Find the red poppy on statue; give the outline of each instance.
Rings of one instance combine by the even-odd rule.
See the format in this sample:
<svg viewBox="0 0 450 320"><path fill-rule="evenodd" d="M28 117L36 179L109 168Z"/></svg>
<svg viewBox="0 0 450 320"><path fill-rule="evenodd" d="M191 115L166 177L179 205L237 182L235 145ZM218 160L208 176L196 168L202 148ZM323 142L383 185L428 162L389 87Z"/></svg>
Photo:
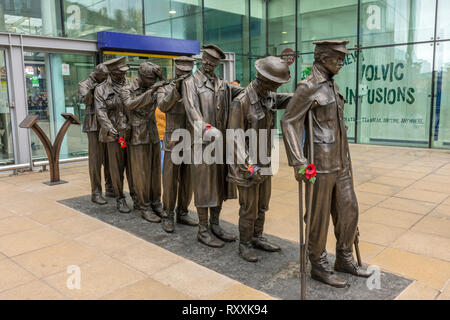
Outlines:
<svg viewBox="0 0 450 320"><path fill-rule="evenodd" d="M249 165L247 169L251 174L250 173L250 177L252 177L255 171L256 170L260 167L256 166L254 167L251 165Z"/></svg>
<svg viewBox="0 0 450 320"><path fill-rule="evenodd" d="M208 123L205 128L206 128L206 130L212 129L210 128L212 127L211 124Z"/></svg>
<svg viewBox="0 0 450 320"><path fill-rule="evenodd" d="M316 168L314 164L310 164L307 166L303 166L300 170L299 168L299 173L305 175L309 182L314 183L315 183L317 173Z"/></svg>
<svg viewBox="0 0 450 320"><path fill-rule="evenodd" d="M127 147L126 142L127 141L123 138L119 138L118 141L119 145L120 143L120 148L122 148L122 149Z"/></svg>

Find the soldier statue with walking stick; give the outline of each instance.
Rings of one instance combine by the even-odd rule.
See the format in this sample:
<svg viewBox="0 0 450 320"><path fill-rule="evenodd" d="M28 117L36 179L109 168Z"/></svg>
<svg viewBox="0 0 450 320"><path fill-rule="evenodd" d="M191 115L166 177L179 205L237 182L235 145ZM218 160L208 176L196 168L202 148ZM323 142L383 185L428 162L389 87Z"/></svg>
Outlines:
<svg viewBox="0 0 450 320"><path fill-rule="evenodd" d="M311 192L307 205L306 241L311 265L311 278L335 287L347 287L347 281L337 275L334 271L343 272L362 277L370 277L370 273L360 267L353 259L353 246L357 234L358 214L358 205L352 181L349 157L349 148L343 114L345 100L333 78L344 65L345 55L349 53L346 47L347 41L319 41L315 43L314 62L311 73L305 80L301 81L282 118L281 124L289 165L293 166L297 181L306 181L306 193ZM336 260L333 272L328 263L326 245L330 214L334 225L336 239ZM317 171L314 184L307 176L309 168L306 167L313 161ZM310 136L303 147L303 128L309 126ZM306 253L302 261L306 266ZM311 160L311 154L313 150L315 158Z"/></svg>

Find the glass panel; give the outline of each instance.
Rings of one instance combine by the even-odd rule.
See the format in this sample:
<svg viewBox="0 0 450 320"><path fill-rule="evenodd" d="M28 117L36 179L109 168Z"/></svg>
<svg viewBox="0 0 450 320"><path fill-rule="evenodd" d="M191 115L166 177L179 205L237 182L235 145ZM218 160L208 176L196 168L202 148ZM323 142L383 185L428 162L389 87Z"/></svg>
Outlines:
<svg viewBox="0 0 450 320"><path fill-rule="evenodd" d="M446 148L450 149L450 42L439 42L436 47L436 83L433 126L432 146L439 148Z"/></svg>
<svg viewBox="0 0 450 320"><path fill-rule="evenodd" d="M338 1L332 0L324 0L320 1L314 0L298 0L299 15L298 22L298 50L301 52L313 52L314 48L313 41L336 39L349 40L348 48L355 47L357 42L357 10L358 12L357 0L342 0Z"/></svg>
<svg viewBox="0 0 450 320"><path fill-rule="evenodd" d="M446 0L442 1L438 1L438 6L437 37L438 41L440 38L441 40L446 39L450 39L450 20L448 16L450 11L450 1Z"/></svg>
<svg viewBox="0 0 450 320"><path fill-rule="evenodd" d="M201 0L144 0L145 18L145 29L146 35L177 38L181 39L196 40L203 41L202 11Z"/></svg>
<svg viewBox="0 0 450 320"><path fill-rule="evenodd" d="M250 0L250 39L251 51L250 49L252 55L266 55L266 2L262 0Z"/></svg>
<svg viewBox="0 0 450 320"><path fill-rule="evenodd" d="M166 79L172 79L174 75L175 71L172 58L149 57L139 56L126 56L126 62L130 69L127 74L127 77L130 82L134 80L137 76L139 67L141 63L149 61L150 62L160 65L162 69L163 74ZM103 61L108 61L106 60L117 58L123 55L115 55L105 54L103 57Z"/></svg>
<svg viewBox="0 0 450 320"><path fill-rule="evenodd" d="M433 54L433 46L429 44L420 44L415 45L368 49L362 51L360 66L360 99L358 117L358 142L389 145L428 147L429 134L432 66Z"/></svg>
<svg viewBox="0 0 450 320"><path fill-rule="evenodd" d="M77 38L96 39L96 33L102 31L108 31L121 32L133 34L142 34L143 30L142 11L142 0L123 0L119 1L113 0L64 0L65 24L65 30L68 37Z"/></svg>
<svg viewBox="0 0 450 320"><path fill-rule="evenodd" d="M268 3L268 51L269 55L280 56L284 50L288 48L295 51L295 0L275 0Z"/></svg>
<svg viewBox="0 0 450 320"><path fill-rule="evenodd" d="M14 155L12 139L12 133L10 113L7 80L8 82L4 51L0 51L0 165L14 164Z"/></svg>
<svg viewBox="0 0 450 320"><path fill-rule="evenodd" d="M68 54L53 54L37 52L25 52L25 72L28 110L29 114L39 114L38 124L45 132L52 142L65 120L60 114L65 112L73 114L83 122L85 106L81 102L78 95L78 82L86 79L95 66L93 56ZM87 155L87 137L82 132L82 126L71 125L63 141L59 158L67 158ZM47 159L43 145L34 133L30 130L32 154L33 159Z"/></svg>
<svg viewBox="0 0 450 320"><path fill-rule="evenodd" d="M34 35L57 36L61 35L60 11L59 0L2 0L0 3L0 31Z"/></svg>
<svg viewBox="0 0 450 320"><path fill-rule="evenodd" d="M406 43L433 39L434 35L435 11L435 0L363 0L361 7L361 46L367 46L400 43Z"/></svg>
<svg viewBox="0 0 450 320"><path fill-rule="evenodd" d="M251 80L249 80L250 71L249 68L249 56L235 55L235 70L236 76L234 80L239 80L242 87L243 86L244 87L248 85Z"/></svg>
<svg viewBox="0 0 450 320"><path fill-rule="evenodd" d="M237 53L248 53L249 49L248 28L248 2L240 0L230 0L226 1L220 0L205 0L204 3L204 22L205 36L204 43L212 43L218 45L222 50Z"/></svg>

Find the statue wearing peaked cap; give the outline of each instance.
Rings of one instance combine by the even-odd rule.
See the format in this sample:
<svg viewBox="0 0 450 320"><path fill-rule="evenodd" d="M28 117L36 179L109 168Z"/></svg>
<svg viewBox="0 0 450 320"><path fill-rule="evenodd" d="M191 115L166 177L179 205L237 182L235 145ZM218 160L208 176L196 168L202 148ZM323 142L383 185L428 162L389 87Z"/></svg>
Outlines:
<svg viewBox="0 0 450 320"><path fill-rule="evenodd" d="M99 141L106 144L111 178L116 200L117 209L121 212L128 213L131 211L126 202L123 190L124 171L126 171L130 194L135 204L137 202L134 191L133 182L128 161L128 148L122 149L118 141L119 137L127 140L129 136L128 120L125 108L120 98L120 90L126 83L126 73L129 68L126 64L124 57L109 60L103 63L108 69L108 76L106 80L96 87L94 95L95 106L98 120L100 125L99 137Z"/></svg>
<svg viewBox="0 0 450 320"><path fill-rule="evenodd" d="M106 204L106 200L102 197L101 174L101 169L103 165L105 181L105 195L109 197L114 197L114 192L111 181L106 150L106 144L99 141L99 125L94 103L94 89L107 78L108 70L104 64L98 64L88 78L82 81L78 85L78 91L81 99L85 106L85 118L83 124L83 132L87 133L88 139L89 169L89 173L91 185L91 201L101 205Z"/></svg>
<svg viewBox="0 0 450 320"><path fill-rule="evenodd" d="M202 66L192 76L183 81L182 93L187 119L187 127L193 137L192 146L192 157L191 172L193 181L194 201L199 217L199 228L197 237L200 242L213 247L224 247L224 241L236 241L236 236L225 231L219 224L219 216L224 200L236 197L236 189L234 185L226 181L227 169L225 162L225 152L221 155L215 154L216 157L224 157L220 164L215 161L211 165L202 159L195 159L196 150L201 150L203 156L205 150L209 150L211 144L225 140L225 132L227 124L230 104L233 97L244 89L233 86L215 75L214 70L220 64L220 60L225 58L223 51L216 45L203 45ZM208 229L208 214L210 227ZM195 139L198 135L201 139Z"/></svg>
<svg viewBox="0 0 450 320"><path fill-rule="evenodd" d="M359 267L353 258L353 246L357 231L358 217L358 205L353 185L349 149L343 111L345 100L333 78L340 70L344 64L345 55L349 53L346 47L347 41L315 41L314 63L310 75L304 80L300 82L293 97L287 107L281 121L282 131L289 165L294 167L295 176L298 181L305 180L305 176L300 169L309 164L309 149L313 148L315 157L314 161L317 171L315 184L307 183L306 192L313 188L312 203L311 220L308 252L310 261L312 266L311 273L312 278L335 287L347 287L347 282L335 274L328 264L326 246L330 214L334 225L336 240L336 261L334 267L335 271L348 273L358 276L367 277L371 274ZM303 133L309 130L302 130L308 126L312 126L312 136L313 146L309 145L309 139L305 139L305 145L303 146ZM312 123L308 123L307 117L308 112L312 112Z"/></svg>
<svg viewBox="0 0 450 320"><path fill-rule="evenodd" d="M151 62L144 62L140 64L137 78L130 84L122 87L120 96L127 112L131 129L129 143L130 165L137 198L137 205L143 219L148 221L157 223L161 221L162 212L161 195L161 154L159 138L157 130L155 115L156 103L156 89L163 84L157 80L164 80L161 67Z"/></svg>
<svg viewBox="0 0 450 320"><path fill-rule="evenodd" d="M175 212L176 214L176 222L191 226L197 226L198 224L196 220L190 217L188 207L191 201L193 193L190 168L188 163L175 163L172 159L172 151L174 147L179 141L172 141L173 132L179 129L186 129L186 113L181 93L181 89L182 81L191 75L195 59L186 56L182 56L173 59L175 63L175 71L176 79L157 89L157 104L160 110L166 114L166 125L163 146L165 154L163 168L163 198L164 216L162 226L165 231L169 233L173 232L175 228ZM185 144L183 150L188 151L191 146L185 141L181 141Z"/></svg>

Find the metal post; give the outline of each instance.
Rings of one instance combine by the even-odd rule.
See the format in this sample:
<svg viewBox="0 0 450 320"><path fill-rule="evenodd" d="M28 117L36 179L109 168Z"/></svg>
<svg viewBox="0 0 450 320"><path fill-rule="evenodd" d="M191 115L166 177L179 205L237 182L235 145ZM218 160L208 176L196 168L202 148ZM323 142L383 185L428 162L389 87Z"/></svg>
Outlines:
<svg viewBox="0 0 450 320"><path fill-rule="evenodd" d="M44 183L51 186L57 184L66 183L66 181L60 180L59 163L59 155L62 142L67 131L71 124L82 125L81 121L75 116L69 113L62 113L61 115L66 119L64 123L59 131L53 144L51 144L50 140L45 133L40 127L37 122L39 115L29 115L20 123L19 127L32 129L36 134L43 144L48 158L50 170L50 182Z"/></svg>

